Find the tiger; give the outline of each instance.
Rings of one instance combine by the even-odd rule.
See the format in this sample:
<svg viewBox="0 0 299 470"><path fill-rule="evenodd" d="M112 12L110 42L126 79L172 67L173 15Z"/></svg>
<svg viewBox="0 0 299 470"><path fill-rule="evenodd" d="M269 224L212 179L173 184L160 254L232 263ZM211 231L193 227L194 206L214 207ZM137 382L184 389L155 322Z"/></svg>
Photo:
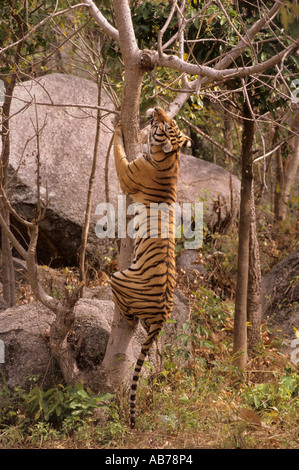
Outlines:
<svg viewBox="0 0 299 470"><path fill-rule="evenodd" d="M135 428L135 405L138 381L142 367L150 349L172 312L175 277L175 253L174 210L169 210L167 216L167 233L162 234L163 226L161 220L156 226L154 232L151 232L150 211L153 203L164 204L171 208L177 200L177 182L179 174L180 154L181 147L191 147L191 139L180 131L175 120L171 119L161 107L156 107L147 111L147 117L150 122L149 143L149 149L148 153L129 162L126 156L120 123L116 128L114 134L114 157L116 170L121 190L132 198L134 202L142 205L144 214L139 219L139 231L134 241L133 260L129 268L119 272L115 272L111 277L111 283L113 299L121 313L128 322L130 326L134 327L138 318L144 322L148 332L135 367L130 390L130 427Z"/></svg>

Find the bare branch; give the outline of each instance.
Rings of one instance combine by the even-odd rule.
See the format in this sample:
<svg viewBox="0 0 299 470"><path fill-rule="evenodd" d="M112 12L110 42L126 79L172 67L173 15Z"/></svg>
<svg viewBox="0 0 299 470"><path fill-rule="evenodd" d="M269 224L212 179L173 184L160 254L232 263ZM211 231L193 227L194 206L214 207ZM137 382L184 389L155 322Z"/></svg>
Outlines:
<svg viewBox="0 0 299 470"><path fill-rule="evenodd" d="M205 11L214 1L215 0L210 0L204 7L191 18L190 17L187 21L185 18L183 25L184 30L185 29L187 25L194 21L197 18L202 15ZM173 36L174 37L170 38L168 42L163 45L162 49L165 50L176 40L180 32L181 31L177 31Z"/></svg>
<svg viewBox="0 0 299 470"><path fill-rule="evenodd" d="M84 3L89 6L90 10L89 10L91 15L97 23L104 31L107 35L118 42L119 42L119 35L118 30L111 25L100 11L92 0L84 0Z"/></svg>
<svg viewBox="0 0 299 470"><path fill-rule="evenodd" d="M10 241L13 246L23 259L26 260L27 253L26 251L21 245L16 238L12 233L9 228L0 211L0 224L2 229L6 234Z"/></svg>
<svg viewBox="0 0 299 470"><path fill-rule="evenodd" d="M2 198L2 203L7 207L8 211L12 214L15 219L23 225L28 228L32 225L32 223L28 221L18 214L15 210L11 205L6 193L3 189L1 184L0 191L0 201ZM0 224L1 226L1 222Z"/></svg>
<svg viewBox="0 0 299 470"><path fill-rule="evenodd" d="M26 40L33 34L35 33L37 29L41 28L46 22L55 17L61 15L77 8L83 7L87 7L87 5L83 3L79 3L79 4L72 6L68 8L52 14L45 18L39 23L34 27L25 35L17 41L1 49L0 50L0 55L1 55L8 50L15 46L20 44Z"/></svg>
<svg viewBox="0 0 299 470"><path fill-rule="evenodd" d="M116 19L119 35L119 44L122 54L125 63L133 59L136 60L136 55L139 51L134 31L129 3L127 0L113 0L113 2Z"/></svg>
<svg viewBox="0 0 299 470"><path fill-rule="evenodd" d="M241 162L240 161L236 156L231 153L228 149L213 139L196 126L194 125L186 119L185 118L181 118L181 120L187 124L187 125L198 133L203 137L209 141L213 145L218 148L225 153L233 160L237 163Z"/></svg>
<svg viewBox="0 0 299 470"><path fill-rule="evenodd" d="M255 163L261 160L262 159L264 159L269 156L276 152L284 143L285 145L285 140L284 140L281 142L275 147L271 150L264 154L255 158L254 157L253 163Z"/></svg>
<svg viewBox="0 0 299 470"><path fill-rule="evenodd" d="M223 69L229 66L248 46L259 31L272 21L280 9L282 4L288 0L278 0L269 11L262 14L259 20L251 26L251 28L246 32L244 36L239 43L218 62L216 66L217 70Z"/></svg>
<svg viewBox="0 0 299 470"><path fill-rule="evenodd" d="M32 226L29 230L30 239L28 249L22 257L25 259L27 267L28 278L32 289L34 294L38 300L42 302L45 306L57 314L59 303L58 299L55 299L46 293L38 279L38 272L36 260L36 251L38 236L39 228L38 224L32 224Z"/></svg>
<svg viewBox="0 0 299 470"><path fill-rule="evenodd" d="M157 65L177 70L181 72L185 72L191 75L198 75L206 78L210 80L217 81L226 79L241 78L259 73L261 73L266 70L277 64L288 55L296 51L299 46L299 39L282 51L265 61L251 66L220 70L202 65L190 64L173 55L168 55L164 54L160 59L157 53L153 53L153 60ZM190 85L190 91L194 92L197 84L193 81Z"/></svg>
<svg viewBox="0 0 299 470"><path fill-rule="evenodd" d="M178 0L175 0L173 3L170 13L164 25L160 31L159 30L157 41L157 45L159 57L162 58L163 54L162 42L163 36L168 27L171 20L173 16L176 9L177 1Z"/></svg>
<svg viewBox="0 0 299 470"><path fill-rule="evenodd" d="M41 102L34 103L38 106L60 107L67 108L79 108L79 109L83 108L103 111L103 112L115 114L116 116L120 116L120 112L116 110L107 108L105 107L94 105L81 104L65 103L55 103L51 102L47 103ZM32 104L32 100L28 102L20 98L16 98L21 102L28 103L20 110L22 111L27 107ZM17 114L21 111L17 111L19 112L14 114Z"/></svg>
<svg viewBox="0 0 299 470"><path fill-rule="evenodd" d="M243 67L242 69L227 69L228 66L237 59L251 42L258 32L271 22L278 12L286 0L277 0L270 10L261 15L260 19L254 23L244 36L234 48L219 59L214 68L193 64L189 64L188 71L185 66L186 62L181 61L173 56L163 55L160 65L172 68L179 66L179 71L186 71L192 75L198 75L197 81L189 82L190 92L180 93L171 104L169 108L169 113L173 116L178 112L192 94L210 84L211 80L224 80L229 78L244 77L250 74L259 73L275 65L284 59L284 53L288 54L294 52L298 47L298 41L292 44L286 49L279 54L266 61L261 64L256 64L250 68ZM186 82L184 86L186 89Z"/></svg>
<svg viewBox="0 0 299 470"><path fill-rule="evenodd" d="M240 39L242 41L244 40L236 27L235 27L226 11L226 10L222 4L223 3L219 0L216 0L216 2L224 15L231 28ZM247 45L248 46L250 47L251 43L249 41Z"/></svg>

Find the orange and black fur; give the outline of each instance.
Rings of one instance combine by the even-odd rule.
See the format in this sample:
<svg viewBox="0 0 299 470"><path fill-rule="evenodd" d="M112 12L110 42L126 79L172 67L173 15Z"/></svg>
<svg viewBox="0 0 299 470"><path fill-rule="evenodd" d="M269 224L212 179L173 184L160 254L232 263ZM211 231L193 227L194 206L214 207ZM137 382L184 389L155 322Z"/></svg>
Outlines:
<svg viewBox="0 0 299 470"><path fill-rule="evenodd" d="M131 388L130 403L130 415L131 427L135 426L135 404L137 384L142 366L151 346L171 314L173 305L173 294L175 278L175 263L174 248L175 244L174 227L174 215L171 205L176 202L177 194L176 188L179 173L180 151L181 146L191 146L190 139L180 131L175 121L169 118L162 108L157 107L147 112L151 122L151 127L149 139L150 152L146 157L140 157L129 163L126 157L120 125L116 128L114 136L114 153L116 169L121 189L132 197L133 201L143 204L143 215L139 224L139 231L134 243L134 251L133 262L129 268L121 272L117 272L112 275L111 282L113 297L121 312L131 326L135 325L136 318L143 320L148 328L148 333L135 367ZM167 223L167 238L163 232L162 222L157 223L154 230L150 228L150 208L153 203L165 203L169 208Z"/></svg>

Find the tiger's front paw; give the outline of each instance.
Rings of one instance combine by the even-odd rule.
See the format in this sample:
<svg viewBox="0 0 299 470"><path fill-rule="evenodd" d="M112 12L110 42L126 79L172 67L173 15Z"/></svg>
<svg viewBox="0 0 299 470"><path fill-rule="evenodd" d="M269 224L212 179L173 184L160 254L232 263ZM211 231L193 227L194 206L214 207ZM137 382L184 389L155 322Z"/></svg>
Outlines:
<svg viewBox="0 0 299 470"><path fill-rule="evenodd" d="M119 120L119 122L115 128L114 133L114 139L115 143L123 144L123 135L121 126L121 122Z"/></svg>
<svg viewBox="0 0 299 470"><path fill-rule="evenodd" d="M117 134L122 136L122 134L121 121L119 121L116 126L114 131L115 135L117 132Z"/></svg>

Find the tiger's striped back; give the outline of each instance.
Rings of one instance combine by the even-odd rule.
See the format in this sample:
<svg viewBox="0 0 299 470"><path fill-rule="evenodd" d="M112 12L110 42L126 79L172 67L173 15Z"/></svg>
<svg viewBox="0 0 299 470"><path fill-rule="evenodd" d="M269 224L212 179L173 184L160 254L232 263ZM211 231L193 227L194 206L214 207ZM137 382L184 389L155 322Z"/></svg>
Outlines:
<svg viewBox="0 0 299 470"><path fill-rule="evenodd" d="M130 195L135 202L140 203L141 210L138 216L139 226L138 234L135 240L133 260L131 266L123 271L114 273L111 278L113 297L121 312L131 326L135 325L136 318L143 320L148 328L148 332L135 367L131 388L130 401L130 415L131 427L135 426L135 405L137 385L142 367L149 350L172 312L175 277L175 265L174 248L175 244L174 223L174 205L177 195L176 189L179 172L180 148L184 145L190 146L190 140L179 129L174 120L170 119L161 108L155 108L151 113L151 129L149 139L150 151L147 157L141 157L129 163L126 157L120 127L116 128L114 139L114 152L116 168L121 188L125 192Z"/></svg>

